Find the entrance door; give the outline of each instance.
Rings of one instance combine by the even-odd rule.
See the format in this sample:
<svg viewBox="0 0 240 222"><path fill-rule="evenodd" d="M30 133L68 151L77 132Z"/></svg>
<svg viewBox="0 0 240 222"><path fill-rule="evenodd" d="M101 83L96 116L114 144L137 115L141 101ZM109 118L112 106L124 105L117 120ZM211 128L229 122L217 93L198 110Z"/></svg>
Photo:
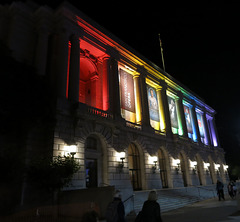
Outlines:
<svg viewBox="0 0 240 222"><path fill-rule="evenodd" d="M169 187L168 186L167 176L166 161L165 156L162 150L159 150L158 155L159 153L159 159L160 175L162 183L162 187L165 188Z"/></svg>
<svg viewBox="0 0 240 222"><path fill-rule="evenodd" d="M98 174L97 163L97 159L86 159L86 187L89 188L97 187L98 185Z"/></svg>
<svg viewBox="0 0 240 222"><path fill-rule="evenodd" d="M180 162L182 175L183 183L186 188L187 184L186 169L185 165L186 163L185 162L182 154L180 154Z"/></svg>
<svg viewBox="0 0 240 222"><path fill-rule="evenodd" d="M137 148L134 144L130 144L128 151L129 170L129 174L130 174L131 181L133 188L133 190L140 190L142 189L141 184L141 179L140 162L140 157L139 152Z"/></svg>

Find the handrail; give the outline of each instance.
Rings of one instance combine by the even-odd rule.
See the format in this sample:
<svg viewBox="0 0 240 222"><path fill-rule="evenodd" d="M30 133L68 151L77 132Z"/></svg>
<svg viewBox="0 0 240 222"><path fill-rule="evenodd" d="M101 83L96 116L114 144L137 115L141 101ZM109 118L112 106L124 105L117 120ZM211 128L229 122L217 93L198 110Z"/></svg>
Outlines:
<svg viewBox="0 0 240 222"><path fill-rule="evenodd" d="M134 198L135 195L133 194L130 196L125 200L122 202L124 203L129 200L129 199Z"/></svg>

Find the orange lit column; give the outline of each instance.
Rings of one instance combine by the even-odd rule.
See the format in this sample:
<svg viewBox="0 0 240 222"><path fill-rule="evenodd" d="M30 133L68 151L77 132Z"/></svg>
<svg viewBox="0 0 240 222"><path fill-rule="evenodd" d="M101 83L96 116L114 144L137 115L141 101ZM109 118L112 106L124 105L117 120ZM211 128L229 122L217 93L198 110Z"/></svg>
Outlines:
<svg viewBox="0 0 240 222"><path fill-rule="evenodd" d="M178 99L176 100L177 108L177 112L179 116L179 118L180 124L179 124L182 129L182 136L186 138L188 137L188 133L187 128L185 117L183 103L183 96L182 92L179 91L178 94Z"/></svg>
<svg viewBox="0 0 240 222"><path fill-rule="evenodd" d="M71 43L70 63L69 70L69 89L68 96L69 100L71 100L77 102L79 101L79 87L80 69L80 44L79 37L75 35L72 35L70 39Z"/></svg>
<svg viewBox="0 0 240 222"><path fill-rule="evenodd" d="M66 32L64 32L58 35L57 46L57 55L55 67L56 69L55 78L56 76L56 81L57 95L61 97L66 97L67 82L68 62L68 54L69 34Z"/></svg>
<svg viewBox="0 0 240 222"><path fill-rule="evenodd" d="M161 89L159 92L160 94L160 100L162 100L162 102L160 104L160 109L162 113L163 111L163 115L165 120L165 130L166 136L171 137L172 135L171 123L169 109L167 97L166 91L167 87L166 83L164 81L160 81L160 84L162 88Z"/></svg>
<svg viewBox="0 0 240 222"><path fill-rule="evenodd" d="M196 113L196 107L194 99L192 102L192 106L191 110L193 122L193 126L195 130L196 135L197 139L196 137L198 143L200 144L202 143L201 140L200 133L199 129L198 124Z"/></svg>
<svg viewBox="0 0 240 222"><path fill-rule="evenodd" d="M157 94L157 97L159 106L160 122L160 131L162 132L166 132L166 120L165 116L164 107L162 96L162 91L161 93L162 87L159 86L156 90Z"/></svg>
<svg viewBox="0 0 240 222"><path fill-rule="evenodd" d="M140 86L140 74L137 72L135 72L133 77L134 83L134 91L135 99L136 115L136 123L138 124L142 124L142 120L141 111L142 108L141 103Z"/></svg>
<svg viewBox="0 0 240 222"><path fill-rule="evenodd" d="M103 83L102 88L103 86L102 90L103 96L102 100L103 98L103 110L106 111L109 109L109 83L108 78L110 77L108 77L110 73L110 56L109 58L108 56L103 58L103 81L102 81Z"/></svg>
<svg viewBox="0 0 240 222"><path fill-rule="evenodd" d="M118 63L116 59L117 58L111 57L109 60L110 65L109 79L109 109L111 113L113 113L115 119L118 120L123 120L121 116L120 97L119 81L118 72Z"/></svg>

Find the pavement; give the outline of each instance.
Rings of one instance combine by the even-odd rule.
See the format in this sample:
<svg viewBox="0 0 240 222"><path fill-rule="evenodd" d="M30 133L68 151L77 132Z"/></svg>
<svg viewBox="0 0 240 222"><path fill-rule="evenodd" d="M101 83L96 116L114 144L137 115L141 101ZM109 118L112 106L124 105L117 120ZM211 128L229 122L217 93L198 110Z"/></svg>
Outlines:
<svg viewBox="0 0 240 222"><path fill-rule="evenodd" d="M163 213L162 212L162 216L163 222L240 222L240 211L238 211L237 205L237 201L226 197L226 201L219 201L216 198L199 202L192 204L192 205L181 208L171 211Z"/></svg>

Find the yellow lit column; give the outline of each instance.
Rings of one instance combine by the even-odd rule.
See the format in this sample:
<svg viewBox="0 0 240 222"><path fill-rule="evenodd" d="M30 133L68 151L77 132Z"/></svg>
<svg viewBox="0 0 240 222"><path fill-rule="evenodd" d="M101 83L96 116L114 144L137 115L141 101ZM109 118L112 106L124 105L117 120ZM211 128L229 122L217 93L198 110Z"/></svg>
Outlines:
<svg viewBox="0 0 240 222"><path fill-rule="evenodd" d="M135 72L133 77L134 83L134 90L135 100L136 116L136 122L137 124L141 124L142 117L141 116L141 103L140 86L140 74L136 72Z"/></svg>
<svg viewBox="0 0 240 222"><path fill-rule="evenodd" d="M159 107L160 123L160 131L162 132L166 132L166 120L165 116L164 107L162 96L162 91L161 93L162 87L159 86L156 90L157 94L157 96Z"/></svg>
<svg viewBox="0 0 240 222"><path fill-rule="evenodd" d="M161 81L160 84L162 88L159 91L159 99L161 102L159 103L160 105L161 119L163 116L163 126L165 126L165 132L167 136L171 137L172 135L171 123L169 109L167 97L166 90L167 86L165 82L163 81ZM161 122L160 123L161 125Z"/></svg>
<svg viewBox="0 0 240 222"><path fill-rule="evenodd" d="M178 92L178 99L176 100L177 108L177 112L179 116L178 115L179 124L179 128L180 128L182 132L179 133L181 133L180 135L186 138L188 137L188 133L187 128L185 117L183 103L183 97L182 92Z"/></svg>

